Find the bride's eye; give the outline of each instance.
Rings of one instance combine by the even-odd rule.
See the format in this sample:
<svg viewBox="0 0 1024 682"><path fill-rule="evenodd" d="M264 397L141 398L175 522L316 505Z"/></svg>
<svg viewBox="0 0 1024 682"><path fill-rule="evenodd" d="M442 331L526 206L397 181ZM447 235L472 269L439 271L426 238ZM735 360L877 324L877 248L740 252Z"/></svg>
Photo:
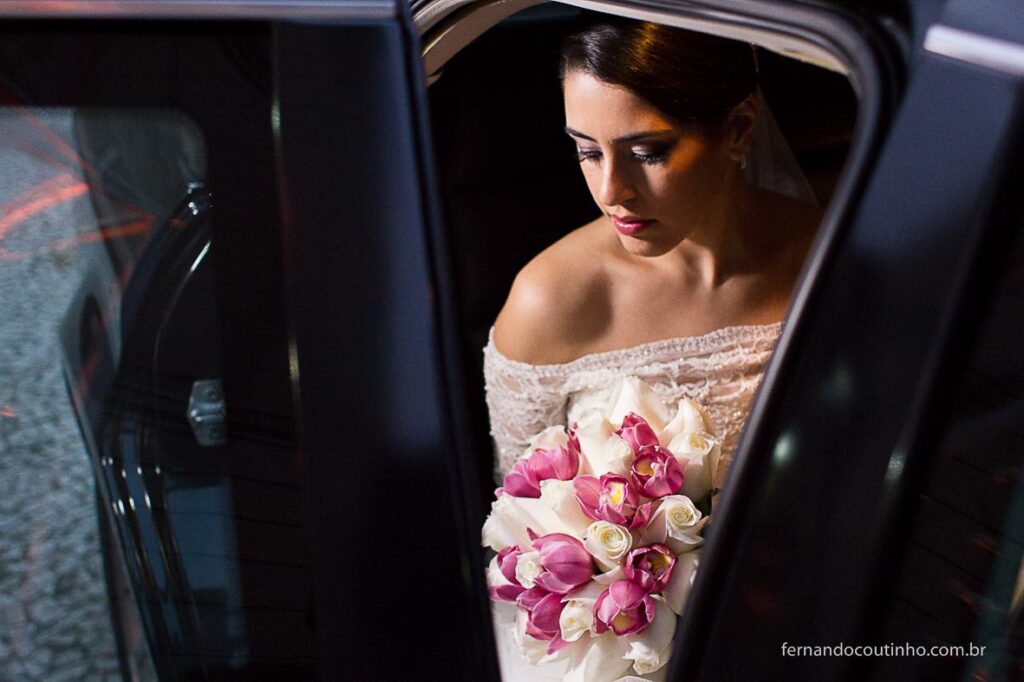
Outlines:
<svg viewBox="0 0 1024 682"><path fill-rule="evenodd" d="M597 159L601 157L601 152L597 150L584 149L578 148L577 151L577 157L580 163L589 160Z"/></svg>
<svg viewBox="0 0 1024 682"><path fill-rule="evenodd" d="M633 148L632 153L633 157L642 163L647 164L659 164L664 162L668 158L669 145L660 145L655 147L649 146Z"/></svg>

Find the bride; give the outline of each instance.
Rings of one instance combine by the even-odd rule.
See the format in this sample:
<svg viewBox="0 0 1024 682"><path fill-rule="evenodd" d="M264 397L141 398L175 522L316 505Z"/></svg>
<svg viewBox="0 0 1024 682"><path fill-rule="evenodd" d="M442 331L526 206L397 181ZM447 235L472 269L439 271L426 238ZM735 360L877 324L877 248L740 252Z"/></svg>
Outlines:
<svg viewBox="0 0 1024 682"><path fill-rule="evenodd" d="M634 375L647 382L668 405L685 396L704 404L722 439L722 457L714 485L720 489L750 401L781 328L788 301L821 217L815 204L765 189L770 183L750 182L754 137L762 137L768 115L757 92L757 65L751 45L655 24L601 17L569 35L563 43L561 66L567 133L575 143L582 172L601 216L574 230L539 254L518 274L485 348L485 378L498 477L506 474L534 436L551 425L565 425L588 408L604 406L616 378ZM557 666L530 666L518 657L513 642L498 628L499 651L505 680L560 679Z"/></svg>

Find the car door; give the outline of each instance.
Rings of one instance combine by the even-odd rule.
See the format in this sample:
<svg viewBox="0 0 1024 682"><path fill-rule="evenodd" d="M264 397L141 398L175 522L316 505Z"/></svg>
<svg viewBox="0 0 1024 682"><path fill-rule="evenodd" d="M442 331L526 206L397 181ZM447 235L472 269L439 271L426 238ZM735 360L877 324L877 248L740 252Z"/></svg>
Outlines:
<svg viewBox="0 0 1024 682"><path fill-rule="evenodd" d="M121 672L132 679L409 679L477 679L489 659L472 634L485 622L482 582L465 567L460 484L453 454L461 447L445 373L441 314L448 292L426 139L418 42L402 3L368 2L4 4L1 32L5 122L17 120L6 155L23 152L43 178L54 167L61 173L23 194L8 176L4 262L11 277L39 278L39 263L61 254L68 293L31 303L58 345L38 363L62 363L81 438L61 476L79 481L86 461L94 477ZM33 646L0 649L0 668L14 676L89 671L102 652L84 651L80 662L28 623L11 631ZM60 225L70 236L58 242L37 238L36 210L71 201L81 223ZM58 611L85 597L44 570L39 591L19 595ZM5 550L40 554L36 539L4 533ZM46 534L73 534L58 513L34 519ZM65 618L106 629L92 602ZM71 500L77 515L92 514L91 484ZM38 194L45 198L18 213L14 201ZM16 416L26 402L15 396L4 408ZM98 554L82 532L81 556Z"/></svg>
<svg viewBox="0 0 1024 682"><path fill-rule="evenodd" d="M702 576L681 635L687 645L677 662L679 679L730 679L754 669L762 679L1017 679L1019 662L1006 640L1020 635L1008 610L1020 559L1016 505L1020 463L1019 354L1012 302L1019 299L1019 153L1024 116L1021 106L1021 12L1017 2L949 2L942 7L919 7L910 29L904 90L867 186L829 252L821 252L816 281L806 288L795 323L787 331L743 445L743 462L704 562L731 568ZM997 652L980 655L976 645L1003 641ZM978 382L993 392L979 395Z"/></svg>

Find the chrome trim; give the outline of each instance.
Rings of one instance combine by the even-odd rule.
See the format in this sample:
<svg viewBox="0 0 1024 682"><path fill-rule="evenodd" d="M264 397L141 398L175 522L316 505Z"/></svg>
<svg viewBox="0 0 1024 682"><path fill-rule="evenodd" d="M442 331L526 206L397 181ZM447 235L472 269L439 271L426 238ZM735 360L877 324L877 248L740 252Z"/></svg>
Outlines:
<svg viewBox="0 0 1024 682"><path fill-rule="evenodd" d="M712 19L682 16L672 9L658 9L640 8L614 0L551 0L560 3L594 11L679 27L752 43L783 55L846 75L848 70L841 60L824 48L806 39L760 28L751 28ZM458 10L471 5L481 5L496 17L499 11L506 16L545 0L497 0L493 2L479 2L475 0L437 0L421 8L413 17L417 30L424 35ZM434 75L450 57L463 48L466 44L444 45L450 38L466 38L464 31L447 32L451 35L442 34L431 38L426 50L437 52L434 56L428 55L428 75Z"/></svg>
<svg viewBox="0 0 1024 682"><path fill-rule="evenodd" d="M929 52L1016 76L1024 77L1024 45L942 25L933 25L928 29L924 42L924 49Z"/></svg>
<svg viewBox="0 0 1024 682"><path fill-rule="evenodd" d="M264 20L271 19L326 20L362 18L389 18L397 15L397 0L298 0L291 2L275 0L0 0L0 17L52 19L75 18L150 19L243 19Z"/></svg>

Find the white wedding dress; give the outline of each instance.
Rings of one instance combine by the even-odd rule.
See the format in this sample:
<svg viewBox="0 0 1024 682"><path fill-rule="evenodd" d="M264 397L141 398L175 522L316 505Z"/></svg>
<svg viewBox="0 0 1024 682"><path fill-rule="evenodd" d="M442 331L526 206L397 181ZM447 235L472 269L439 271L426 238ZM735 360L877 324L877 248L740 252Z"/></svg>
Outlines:
<svg viewBox="0 0 1024 682"><path fill-rule="evenodd" d="M493 344L493 327L484 354L485 387L495 450L495 476L500 481L526 449L532 437L549 426L570 424L588 408L604 408L617 379L633 375L648 383L669 407L685 396L705 406L722 443L722 456L713 486L720 488L732 461L732 457L750 403L781 330L781 323L766 324L727 327L702 335L661 340L625 349L591 354L563 364L535 365L514 361L502 355ZM493 612L503 681L561 680L565 664L530 665L522 656L513 638L514 604L495 603ZM658 679L666 673L667 666L650 678L636 677L631 679Z"/></svg>

